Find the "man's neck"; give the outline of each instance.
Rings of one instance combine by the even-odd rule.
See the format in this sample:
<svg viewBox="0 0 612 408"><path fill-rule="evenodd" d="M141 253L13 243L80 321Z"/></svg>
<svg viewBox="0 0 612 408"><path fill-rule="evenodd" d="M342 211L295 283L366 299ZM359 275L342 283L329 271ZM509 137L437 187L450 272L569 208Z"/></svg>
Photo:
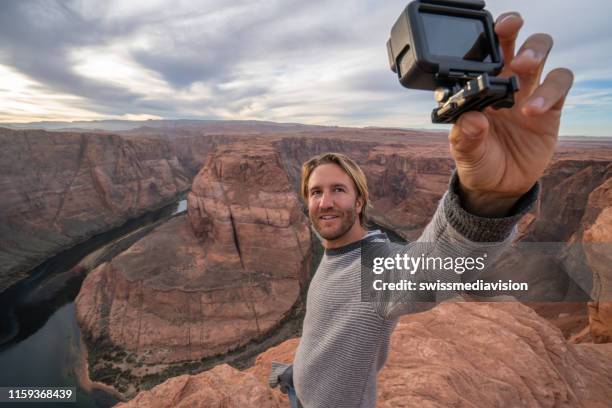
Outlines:
<svg viewBox="0 0 612 408"><path fill-rule="evenodd" d="M345 234L338 238L333 240L324 240L322 244L325 249L334 249L339 248L360 240L367 234L367 230L363 228L359 222L356 222Z"/></svg>

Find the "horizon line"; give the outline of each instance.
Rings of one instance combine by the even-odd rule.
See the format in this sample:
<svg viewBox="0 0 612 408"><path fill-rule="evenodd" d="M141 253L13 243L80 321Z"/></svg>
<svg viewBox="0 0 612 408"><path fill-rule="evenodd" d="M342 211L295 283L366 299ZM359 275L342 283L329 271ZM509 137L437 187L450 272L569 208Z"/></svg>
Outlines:
<svg viewBox="0 0 612 408"><path fill-rule="evenodd" d="M6 122L0 121L0 127L10 128L14 126L23 129L29 129L26 125L41 125L46 123L53 124L67 124L90 123L117 122L137 123L160 122L177 122L182 121L205 122L256 122L283 125L293 125L317 127L368 129L386 129L410 131L446 132L450 129L441 128L439 129L431 128L416 128L392 126L371 125L361 126L334 125L318 124L310 124L295 122L279 122L261 119L215 119L193 118L151 118L138 120L130 119L110 119L74 120L48 120L24 122ZM612 139L612 135L591 135L569 134L558 135L559 138L583 138ZM439 126L449 126L449 124L442 124ZM106 130L104 129L92 129L87 130Z"/></svg>

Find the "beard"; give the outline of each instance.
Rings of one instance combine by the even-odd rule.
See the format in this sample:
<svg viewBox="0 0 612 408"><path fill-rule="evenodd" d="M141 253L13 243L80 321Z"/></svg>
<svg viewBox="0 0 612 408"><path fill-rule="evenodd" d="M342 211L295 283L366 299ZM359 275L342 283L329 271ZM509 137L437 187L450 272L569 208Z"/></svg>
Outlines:
<svg viewBox="0 0 612 408"><path fill-rule="evenodd" d="M355 207L348 210L317 211L315 215L310 215L310 220L313 226L319 235L326 240L331 241L340 238L348 232L354 224L357 217L357 213ZM333 215L339 217L331 222L320 219L320 217L324 215Z"/></svg>

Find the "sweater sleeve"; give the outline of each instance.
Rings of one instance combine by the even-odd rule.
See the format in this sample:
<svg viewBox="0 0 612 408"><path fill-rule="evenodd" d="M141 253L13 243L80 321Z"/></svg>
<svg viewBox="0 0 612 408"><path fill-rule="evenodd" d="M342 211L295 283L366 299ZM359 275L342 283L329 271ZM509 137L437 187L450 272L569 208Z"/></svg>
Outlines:
<svg viewBox="0 0 612 408"><path fill-rule="evenodd" d="M507 216L496 218L486 218L471 214L462 208L458 193L459 185L458 175L455 170L451 177L448 190L442 198L432 219L418 239L412 243L401 245L388 243L384 251L387 257L399 257L421 258L422 262L420 268L411 271L395 268L384 272L379 278L387 282L413 281L416 285L422 282L469 282L475 280L483 271L474 269L460 273L437 266L423 268L425 259L452 260L482 257L486 258L486 266L490 265L511 242L516 223L532 208L538 197L540 187L538 182L519 199ZM378 314L385 319L394 318L404 314L414 313L426 310L447 299L454 297L456 293L449 291L428 292L413 290L395 290L373 291L369 289L370 297Z"/></svg>
<svg viewBox="0 0 612 408"><path fill-rule="evenodd" d="M271 369L270 373L268 377L268 384L271 388L275 388L279 385L280 379L279 377L284 373L285 373L288 368L292 366L292 364L287 364L275 361L272 361Z"/></svg>
<svg viewBox="0 0 612 408"><path fill-rule="evenodd" d="M505 217L493 218L480 217L472 214L463 209L458 193L459 189L459 179L456 170L452 174L449 184L449 188L442 199L441 204L443 211L441 222L445 222L458 233L467 240L475 242L498 242L507 241L517 222L528 212L529 212L537 200L540 189L539 181L526 193L518 200ZM428 239L426 230L418 240ZM433 219L436 220L437 212Z"/></svg>

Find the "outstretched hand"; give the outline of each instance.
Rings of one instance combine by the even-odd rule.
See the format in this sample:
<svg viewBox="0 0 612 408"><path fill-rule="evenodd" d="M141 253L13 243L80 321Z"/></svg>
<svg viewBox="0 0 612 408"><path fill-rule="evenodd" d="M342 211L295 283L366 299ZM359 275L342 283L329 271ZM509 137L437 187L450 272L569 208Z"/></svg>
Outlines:
<svg viewBox="0 0 612 408"><path fill-rule="evenodd" d="M518 13L505 13L498 18L495 27L503 54L505 65L500 75L506 77L514 75L518 76L520 89L515 95L515 103L512 108L496 110L488 108L481 112L465 112L453 127L449 135L451 153L455 161L460 182L460 193L463 205L471 213L482 216L504 216L520 196L530 190L543 173L553 155L558 135L561 114L565 99L573 81L573 73L565 68L553 69L541 83L542 71L554 41L548 34L535 34L529 37L515 56L515 41L524 22Z"/></svg>

